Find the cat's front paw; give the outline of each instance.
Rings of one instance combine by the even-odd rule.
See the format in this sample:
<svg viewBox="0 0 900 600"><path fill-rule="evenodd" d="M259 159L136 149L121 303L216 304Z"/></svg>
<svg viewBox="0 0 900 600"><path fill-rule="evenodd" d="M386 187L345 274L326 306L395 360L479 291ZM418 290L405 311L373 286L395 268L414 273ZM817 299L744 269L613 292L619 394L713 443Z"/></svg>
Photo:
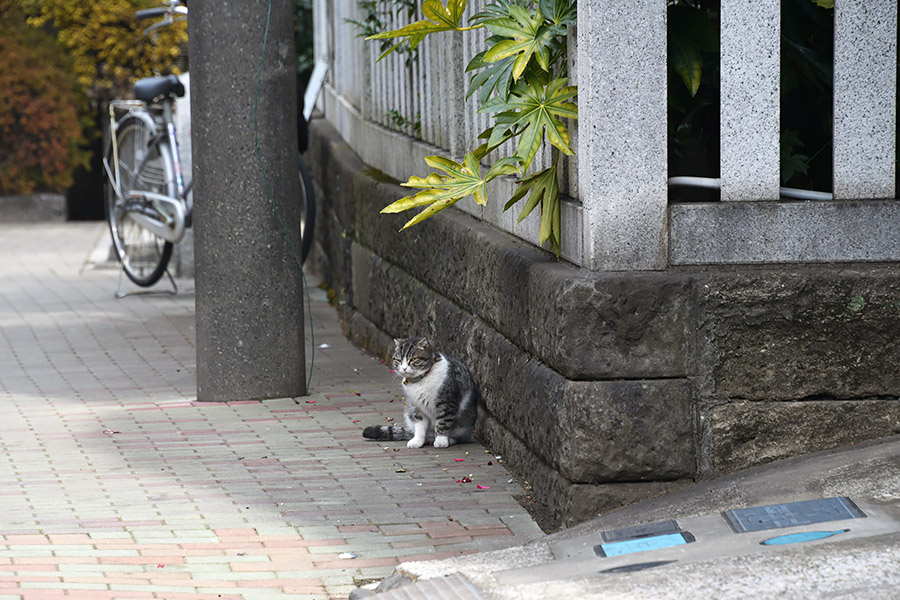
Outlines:
<svg viewBox="0 0 900 600"><path fill-rule="evenodd" d="M422 447L424 443L424 439L417 439L415 438L408 441L407 446L409 448L420 448Z"/></svg>
<svg viewBox="0 0 900 600"><path fill-rule="evenodd" d="M433 445L436 448L446 448L450 446L449 441L447 436L436 436Z"/></svg>

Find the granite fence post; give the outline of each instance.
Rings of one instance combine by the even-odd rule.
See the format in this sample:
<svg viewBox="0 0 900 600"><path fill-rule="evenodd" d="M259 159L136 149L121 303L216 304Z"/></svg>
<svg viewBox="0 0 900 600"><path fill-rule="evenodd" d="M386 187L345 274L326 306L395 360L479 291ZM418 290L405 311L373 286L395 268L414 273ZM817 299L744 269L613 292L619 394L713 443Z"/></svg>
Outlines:
<svg viewBox="0 0 900 600"><path fill-rule="evenodd" d="M600 0L579 4L577 40L577 78L579 89L578 143L579 147L578 189L583 208L583 265L591 270L632 271L666 269L668 253L667 218L667 154L666 3L658 0Z"/></svg>
<svg viewBox="0 0 900 600"><path fill-rule="evenodd" d="M833 141L834 149L834 197L839 200L895 197L896 163L897 48L898 13L896 1L846 0L835 6L834 125Z"/></svg>
<svg viewBox="0 0 900 600"><path fill-rule="evenodd" d="M191 68L195 251L197 370L198 399L202 401L229 401L300 396L306 392L301 271L293 249L298 248L299 190L296 127L296 57L293 33L293 3L289 0L193 0L190 4L189 29Z"/></svg>
<svg viewBox="0 0 900 600"><path fill-rule="evenodd" d="M728 201L778 200L780 191L779 139L780 117L780 2L776 0L762 0L757 2L724 2L721 11L721 200Z"/></svg>

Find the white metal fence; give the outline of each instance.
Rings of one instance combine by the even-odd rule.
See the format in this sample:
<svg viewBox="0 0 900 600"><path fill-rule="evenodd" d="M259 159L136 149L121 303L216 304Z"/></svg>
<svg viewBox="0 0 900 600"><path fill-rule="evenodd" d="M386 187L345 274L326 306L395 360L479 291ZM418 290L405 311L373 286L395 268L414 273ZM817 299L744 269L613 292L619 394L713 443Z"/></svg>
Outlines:
<svg viewBox="0 0 900 600"><path fill-rule="evenodd" d="M578 159L568 161L562 188L573 198L562 206L562 257L593 270L654 270L678 264L900 260L900 208L895 200L897 62L897 0L837 0L835 14L833 201L787 202L779 200L780 0L721 0L721 203L669 205L667 201L666 0L586 0L579 3L579 27L570 41L571 77L579 87L579 121L571 126ZM428 173L422 157L439 151L459 158L477 144L476 135L490 124L465 97L469 77L463 70L484 39L485 30L429 36L420 46L418 58L407 64L406 55L396 53L376 65L381 49L377 42L363 42L349 19L362 19L357 0L315 0L316 54L331 67L319 108L365 162L400 180ZM501 208L514 186L511 180L496 183L492 202L484 208L467 199L458 207L530 242L537 239L538 212L517 225L515 209L505 214ZM406 24L405 15L397 14L391 28ZM471 16L484 2L477 0L466 9Z"/></svg>

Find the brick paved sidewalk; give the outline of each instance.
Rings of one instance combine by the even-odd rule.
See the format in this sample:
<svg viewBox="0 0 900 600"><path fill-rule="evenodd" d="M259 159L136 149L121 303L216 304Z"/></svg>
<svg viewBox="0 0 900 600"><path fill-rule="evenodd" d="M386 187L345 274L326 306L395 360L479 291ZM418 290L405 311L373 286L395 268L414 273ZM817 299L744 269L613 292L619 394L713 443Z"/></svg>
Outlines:
<svg viewBox="0 0 900 600"><path fill-rule="evenodd" d="M112 294L116 270L84 267L91 248L107 234L103 223L75 224L0 225L0 600L59 598L146 598L343 599L359 584L388 575L399 562L450 556L485 548L522 544L541 532L513 497L523 493L498 460L478 444L410 450L398 442L387 447L361 439L362 427L402 416L399 390L385 366L347 343L321 289L311 290L316 346L311 397L215 404L196 402L192 282L179 280L180 295L133 296L117 301Z"/></svg>

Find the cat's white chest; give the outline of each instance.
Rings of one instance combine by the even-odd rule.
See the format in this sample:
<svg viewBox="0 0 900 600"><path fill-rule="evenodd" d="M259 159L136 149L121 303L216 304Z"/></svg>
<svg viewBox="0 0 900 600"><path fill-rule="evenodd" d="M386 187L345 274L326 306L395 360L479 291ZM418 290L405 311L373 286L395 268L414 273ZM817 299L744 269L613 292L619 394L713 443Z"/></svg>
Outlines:
<svg viewBox="0 0 900 600"><path fill-rule="evenodd" d="M435 412L435 402L446 377L448 368L448 361L442 357L439 361L435 362L430 371L421 379L417 381L404 380L403 389L408 401L424 412L433 420Z"/></svg>

